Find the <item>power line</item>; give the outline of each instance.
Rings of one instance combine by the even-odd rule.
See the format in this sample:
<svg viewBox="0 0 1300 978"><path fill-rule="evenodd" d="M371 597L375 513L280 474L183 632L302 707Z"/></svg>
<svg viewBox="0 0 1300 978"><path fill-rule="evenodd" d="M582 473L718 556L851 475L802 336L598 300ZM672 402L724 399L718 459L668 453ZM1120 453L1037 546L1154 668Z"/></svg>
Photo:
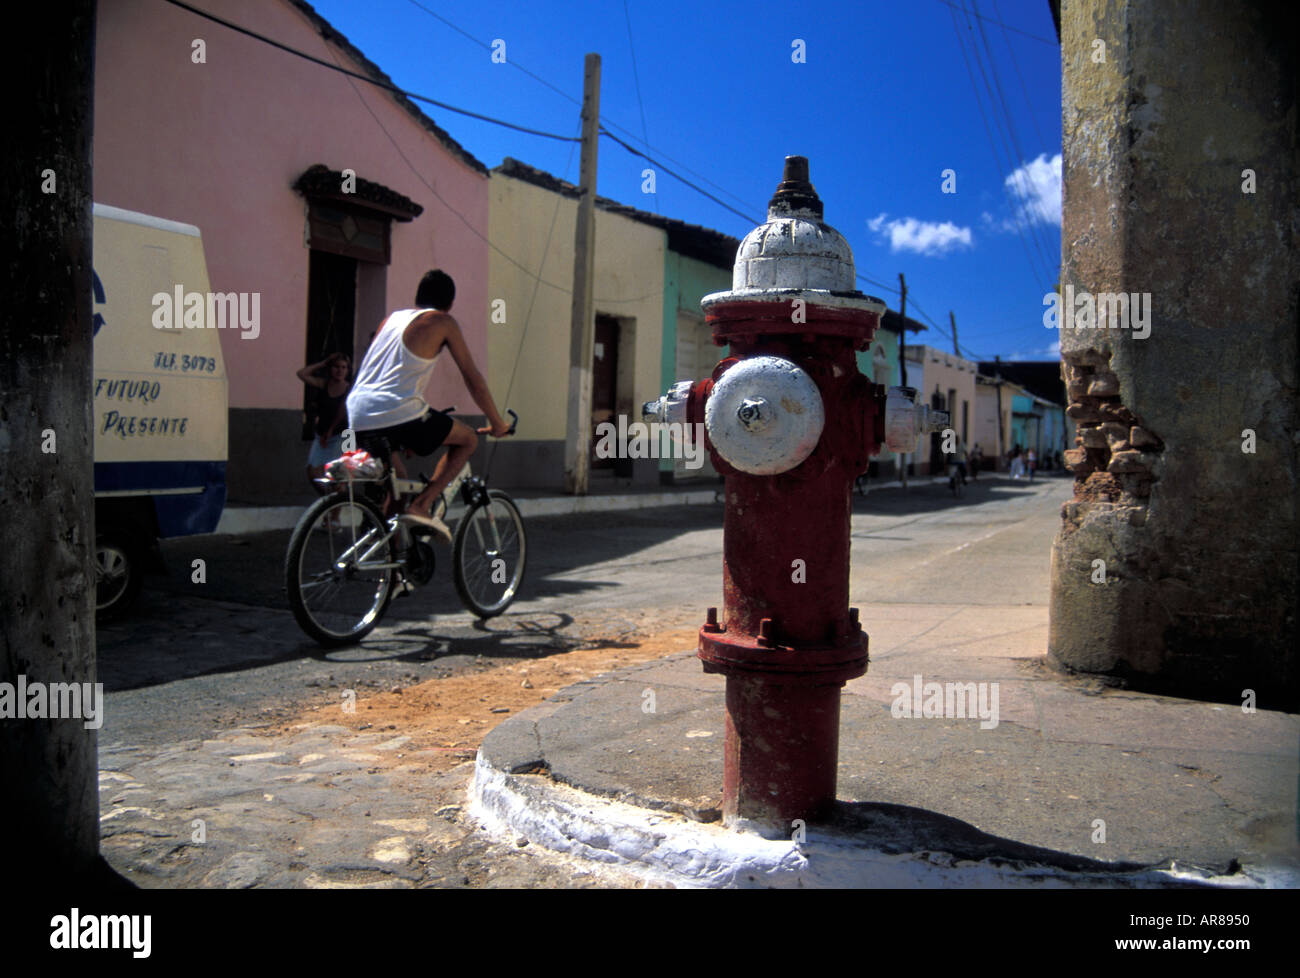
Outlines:
<svg viewBox="0 0 1300 978"><path fill-rule="evenodd" d="M983 20L987 20L991 23L996 23L1005 30L1009 30L1038 41L1059 48L1059 42L1033 34L1006 24L1000 21L985 17L977 13L976 16ZM954 9L960 9L948 0L938 0L936 1Z"/></svg>
<svg viewBox="0 0 1300 978"><path fill-rule="evenodd" d="M648 130L638 71L629 10L627 0L623 0L623 7L625 14L635 86L643 130L643 145L649 148L648 135ZM657 191L655 192L653 204L657 214L658 211Z"/></svg>
<svg viewBox="0 0 1300 978"><path fill-rule="evenodd" d="M1006 25L1002 24L1004 40L1028 110L1032 126L1039 140L1040 145L1046 146L1047 142L1039 129L1024 79L1020 71L1014 50L1006 33ZM997 0L993 0L995 11L1001 16Z"/></svg>
<svg viewBox="0 0 1300 978"><path fill-rule="evenodd" d="M611 119L605 118L603 124L626 135L631 139L641 141L645 148L668 160L709 186L732 199L743 206L746 202L715 182L658 148L649 144L648 140L638 140L637 136L626 128L617 124ZM582 101L514 60L508 60L507 63L573 104L580 106ZM449 27L478 46L490 51L489 45L416 0L408 0L415 6Z"/></svg>
<svg viewBox="0 0 1300 978"><path fill-rule="evenodd" d="M544 285L567 295L572 295L571 288L545 280L541 275L542 267L536 273L503 250L484 234L458 209L450 202L446 200L424 176L420 169L408 158L394 138L358 92L358 96L363 105L387 138L395 151L425 188L472 233L508 262L540 285ZM642 302L660 293L655 292L632 298L597 297L596 301L603 304L626 304ZM566 165L566 174L572 159L572 146L569 161ZM557 212L562 196L557 194ZM550 236L548 232L548 248Z"/></svg>
<svg viewBox="0 0 1300 978"><path fill-rule="evenodd" d="M990 73L997 82L996 70L991 60L987 71L981 58L979 43L974 34L975 28L971 21L971 11L966 10L964 0L961 9L971 36L972 55L981 76L988 99L989 111L1007 156L1007 169L1022 203L1017 207L1006 193L1007 181L1003 180L1003 190L1011 206L1017 231L1031 243L1045 269L1050 272L1050 263L1032 223L1023 220L1024 202L1029 199L1022 167L1018 162L1023 159L1007 113L999 117L998 108L1001 91L998 84L998 99L994 94L994 86L989 83ZM976 0L971 0L972 10ZM982 32L982 22L979 26Z"/></svg>
<svg viewBox="0 0 1300 978"><path fill-rule="evenodd" d="M1022 150L1002 87L994 57L981 21L979 25L980 36L984 47L1004 118L1006 131L1022 165L1012 171L1013 176L1017 176L1018 191L1023 200L1022 213L1027 213L1030 233L1042 256L1049 273L1054 265L1050 257L1051 249L1044 241L1045 236L1033 214L1040 212L1035 198L1031 209L1027 204L1031 200L1028 176L1023 167L1029 162ZM977 0L971 0L972 13L977 11Z"/></svg>
<svg viewBox="0 0 1300 978"><path fill-rule="evenodd" d="M968 76L990 148L993 154L995 165L999 171L1003 167L992 134L970 63L955 12L950 9L950 14L960 50L967 70ZM1026 239L1017 222L1017 233L1024 248L1029 269L1042 287L1040 272L1035 265ZM1004 183L1002 189L1009 206L1014 207Z"/></svg>
<svg viewBox="0 0 1300 978"><path fill-rule="evenodd" d="M611 132L602 125L599 133L608 137L621 146L630 153L643 159L662 170L730 212L753 224L759 224L764 223L732 207L714 195L705 190L643 152L630 145Z"/></svg>
<svg viewBox="0 0 1300 978"><path fill-rule="evenodd" d="M179 0L165 0L165 2L186 10L196 15L303 59L382 89L456 113L524 133L560 141L576 141L574 137L564 136L515 124L479 113L457 107L441 101L406 90L394 85L331 63L183 2Z"/></svg>
<svg viewBox="0 0 1300 978"><path fill-rule="evenodd" d="M446 18L415 0L409 0L413 5L441 22L466 38L486 50L491 51L493 47L470 34ZM507 63L573 103L581 105L580 101L539 75L532 72L517 62L507 59Z"/></svg>

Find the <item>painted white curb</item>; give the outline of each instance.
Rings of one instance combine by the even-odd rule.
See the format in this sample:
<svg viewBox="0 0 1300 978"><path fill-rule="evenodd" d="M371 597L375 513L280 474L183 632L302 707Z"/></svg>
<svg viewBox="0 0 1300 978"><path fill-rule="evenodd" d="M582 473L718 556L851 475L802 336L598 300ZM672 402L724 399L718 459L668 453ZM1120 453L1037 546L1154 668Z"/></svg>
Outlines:
<svg viewBox="0 0 1300 978"><path fill-rule="evenodd" d="M1246 873L1217 878L1173 868L1109 874L1074 873L1052 867L1008 861L963 861L942 852L891 854L872 849L855 838L809 827L804 842L765 839L755 834L697 822L675 814L653 811L585 793L538 775L510 775L493 768L479 753L470 792L470 811L491 835L504 839L526 838L531 842L568 855L631 870L651 880L683 887L762 888L1159 888L1190 881L1226 888L1249 888L1296 885L1296 880Z"/></svg>

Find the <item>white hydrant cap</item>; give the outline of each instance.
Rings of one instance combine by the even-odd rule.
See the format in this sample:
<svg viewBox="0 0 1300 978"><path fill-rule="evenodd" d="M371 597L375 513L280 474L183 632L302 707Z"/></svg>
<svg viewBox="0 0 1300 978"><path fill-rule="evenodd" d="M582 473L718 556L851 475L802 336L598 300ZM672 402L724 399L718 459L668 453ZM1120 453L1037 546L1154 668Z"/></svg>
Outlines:
<svg viewBox="0 0 1300 978"><path fill-rule="evenodd" d="M740 471L757 475L775 475L795 468L813 452L821 436L825 421L824 405L816 383L807 373L789 360L773 356L759 356L742 360L725 371L712 389L705 407L705 426L714 449L728 463Z"/></svg>
<svg viewBox="0 0 1300 978"><path fill-rule="evenodd" d="M837 291L855 291L855 269L851 247L841 234L823 221L823 206L810 182L807 158L786 157L784 177L769 205L768 222L753 229L741 242L733 268L733 290L786 288Z"/></svg>
<svg viewBox="0 0 1300 978"><path fill-rule="evenodd" d="M809 165L806 157L788 156L785 160L783 178L769 204L767 222L751 230L741 241L733 267L732 291L707 295L701 302L706 311L713 305L741 300L764 300L776 297L768 294L781 290L780 299L803 298L812 303L834 307L867 309L882 315L886 304L857 290L855 265L851 247L843 235L823 221L823 205L809 179Z"/></svg>

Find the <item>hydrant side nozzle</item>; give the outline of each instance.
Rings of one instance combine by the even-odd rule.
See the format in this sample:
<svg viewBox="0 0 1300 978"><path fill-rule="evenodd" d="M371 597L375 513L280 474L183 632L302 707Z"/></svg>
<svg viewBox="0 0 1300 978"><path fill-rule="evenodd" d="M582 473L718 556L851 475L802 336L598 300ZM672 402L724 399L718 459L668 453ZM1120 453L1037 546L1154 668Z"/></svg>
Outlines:
<svg viewBox="0 0 1300 978"><path fill-rule="evenodd" d="M894 386L888 389L885 400L884 418L886 447L891 451L906 454L915 452L918 440L922 434L943 430L949 423L949 413L933 410L927 405L917 403L915 388Z"/></svg>
<svg viewBox="0 0 1300 978"><path fill-rule="evenodd" d="M687 423L688 403L693 385L693 381L679 381L671 386L668 393L656 400L644 402L642 409L642 420L647 422L676 423Z"/></svg>

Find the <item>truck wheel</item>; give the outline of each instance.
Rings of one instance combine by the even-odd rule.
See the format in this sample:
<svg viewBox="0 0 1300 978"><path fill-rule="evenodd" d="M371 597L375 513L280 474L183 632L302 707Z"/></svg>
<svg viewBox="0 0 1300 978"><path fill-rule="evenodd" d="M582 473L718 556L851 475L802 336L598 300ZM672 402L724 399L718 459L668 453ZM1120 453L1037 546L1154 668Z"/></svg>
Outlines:
<svg viewBox="0 0 1300 978"><path fill-rule="evenodd" d="M95 549L96 601L96 617L101 620L112 618L126 611L137 599L143 583L143 564L141 550L132 536L120 529L109 527L97 533Z"/></svg>

